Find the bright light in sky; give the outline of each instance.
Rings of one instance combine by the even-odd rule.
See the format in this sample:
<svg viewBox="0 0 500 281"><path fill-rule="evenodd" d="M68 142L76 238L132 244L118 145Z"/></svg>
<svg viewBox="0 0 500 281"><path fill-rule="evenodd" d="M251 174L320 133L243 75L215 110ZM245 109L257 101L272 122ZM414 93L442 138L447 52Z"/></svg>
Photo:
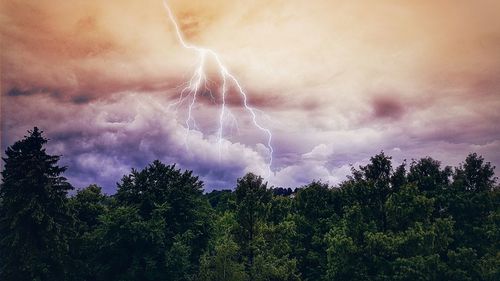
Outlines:
<svg viewBox="0 0 500 281"><path fill-rule="evenodd" d="M183 37L180 29L171 9L166 0L162 2L174 27L179 42L184 48L195 51L198 55L200 60L190 80L186 87L182 89L179 99L172 104L178 106L183 104L186 99L190 99L188 106L188 116L186 120L187 134L190 130L190 124L193 123L196 127L196 122L191 115L198 95L201 90L210 91L208 84L209 83L205 69L205 62L208 57L212 57L216 62L219 74L222 79L222 87L220 91L221 101L220 107L218 136L219 154L221 154L221 149L223 138L223 132L226 113L226 96L231 83L235 86L237 91L241 96L243 100L243 105L246 110L251 116L253 124L256 128L264 132L268 136L267 145L269 152L269 161L267 178L271 175L272 156L273 150L271 143L272 139L272 134L270 130L262 126L257 120L257 116L255 111L248 103L248 99L247 94L235 76L229 72L227 68L222 62L218 55L214 50L193 45L186 43Z"/></svg>
<svg viewBox="0 0 500 281"><path fill-rule="evenodd" d="M500 1L400 1L280 0L276 1L174 0L167 2L179 28L171 23L161 0L140 1L126 0L22 1L4 1L0 10L1 62L1 145L3 150L35 125L42 128L50 139L49 151L63 155L69 179L77 188L96 182L112 193L117 181L132 168L141 168L156 159L192 170L204 180L208 189L233 187L236 179L248 171L266 176L272 160L272 172L268 179L271 185L294 187L316 180L338 183L350 172L350 164L359 165L381 150L394 157L395 162L430 156L455 166L470 152L477 152L496 165L500 165L500 131L498 126L500 101L500 30ZM186 151L186 127L190 128ZM231 126L237 120L237 130Z"/></svg>

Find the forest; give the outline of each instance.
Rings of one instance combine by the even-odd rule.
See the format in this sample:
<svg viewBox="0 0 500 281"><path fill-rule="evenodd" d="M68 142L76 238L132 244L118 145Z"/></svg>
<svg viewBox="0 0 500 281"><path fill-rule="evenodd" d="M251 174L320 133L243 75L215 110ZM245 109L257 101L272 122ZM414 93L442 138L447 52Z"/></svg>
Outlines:
<svg viewBox="0 0 500 281"><path fill-rule="evenodd" d="M318 180L294 189L269 186L262 177L250 173L241 176L230 189L205 193L203 182L191 172L156 160L140 170L133 169L117 181L116 194L106 195L97 184L76 190L63 175L67 168L58 164L60 156L48 154L45 149L48 140L36 126L28 135L8 147L2 157L4 162L0 192L0 281L47 280L96 280L247 281L398 280L500 280L500 190L492 165L479 155L471 152L458 167L443 166L438 160L428 157L394 165L390 156L382 152L372 157L366 166L353 167L351 175L335 187Z"/></svg>

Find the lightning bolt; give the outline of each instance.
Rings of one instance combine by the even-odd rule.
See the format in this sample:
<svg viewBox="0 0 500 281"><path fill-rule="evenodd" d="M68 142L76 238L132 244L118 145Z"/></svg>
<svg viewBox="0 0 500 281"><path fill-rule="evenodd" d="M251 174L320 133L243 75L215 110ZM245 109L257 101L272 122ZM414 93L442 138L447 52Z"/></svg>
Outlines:
<svg viewBox="0 0 500 281"><path fill-rule="evenodd" d="M274 150L271 144L272 140L272 134L270 130L261 125L257 120L256 110L249 105L247 94L238 80L228 69L223 63L218 54L213 50L208 48L196 46L186 42L180 29L172 10L168 4L167 0L163 0L163 5L173 26L174 26L177 38L183 48L196 52L199 58L199 61L190 79L180 93L178 100L170 106L177 106L187 101L188 103L188 115L185 122L186 128L186 139L192 127L197 128L197 126L192 113L200 91L207 91L214 101L215 100L209 87L209 80L205 72L205 63L208 57L213 58L217 66L219 75L222 79L222 87L220 91L221 101L220 112L218 118L219 127L217 132L220 158L221 148L224 135L223 129L226 116L232 118L234 123L235 118L226 104L226 100L230 83L234 86L242 98L244 108L249 114L255 127L267 136L267 144L266 146L269 151L268 171L270 176Z"/></svg>

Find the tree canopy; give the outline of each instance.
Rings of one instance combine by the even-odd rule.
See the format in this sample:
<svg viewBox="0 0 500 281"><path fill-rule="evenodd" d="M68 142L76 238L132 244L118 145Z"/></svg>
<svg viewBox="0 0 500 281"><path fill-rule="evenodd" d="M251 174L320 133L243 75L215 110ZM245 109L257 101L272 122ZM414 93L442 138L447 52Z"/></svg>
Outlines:
<svg viewBox="0 0 500 281"><path fill-rule="evenodd" d="M181 281L240 281L403 280L500 280L500 194L493 166L480 155L472 153L456 168L447 167L431 157L395 164L391 157L382 152L372 157L367 165L353 168L350 176L336 187L317 181L294 189L270 187L262 177L249 173L237 180L233 188L203 194L204 183L190 171L182 170L157 160L140 170L133 169L118 181L116 195L103 194L101 186L91 185L68 194L72 187L63 176L66 168L58 165L59 157L47 154L44 147L47 141L38 128L34 128L29 134L6 149L0 191L0 280L158 280Z"/></svg>

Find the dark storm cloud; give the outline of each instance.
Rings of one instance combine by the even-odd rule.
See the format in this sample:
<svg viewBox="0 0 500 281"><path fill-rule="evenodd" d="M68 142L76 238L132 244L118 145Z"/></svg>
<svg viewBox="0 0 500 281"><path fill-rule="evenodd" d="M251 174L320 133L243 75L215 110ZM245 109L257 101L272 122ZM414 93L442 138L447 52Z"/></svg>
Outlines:
<svg viewBox="0 0 500 281"><path fill-rule="evenodd" d="M43 95L47 95L51 97L62 101L67 100L73 103L81 105L87 104L95 98L95 95L81 94L73 96L63 95L61 94L60 90L54 90L47 88L33 88L22 90L16 87L14 87L6 92L6 95L12 97L24 96Z"/></svg>
<svg viewBox="0 0 500 281"><path fill-rule="evenodd" d="M169 1L189 42L214 49L242 83L248 94L250 105L259 110L259 119L273 131L275 174L269 178L273 185L296 187L317 178L333 183L344 179L352 164L364 163L374 154L384 150L399 160L431 155L447 164L456 165L469 152L476 151L499 166L500 160L499 111L500 75L498 1L403 1L311 1L281 1L182 1ZM28 1L12 0L3 2L0 11L2 110L2 149L24 135L35 124L46 131L51 152L62 155L72 183L79 187L96 182L113 193L117 181L133 167L140 169L155 159L193 170L205 180L207 188L233 187L236 178L251 170L264 176L267 160L261 131L255 129L242 108L242 99L232 88L226 101L242 119L240 135L231 136L228 129L220 159L212 126L203 132L194 130L186 137L183 107L167 110L165 105L178 96L181 88L191 76L198 58L197 54L182 49L159 1L93 0L56 1L50 0ZM200 126L218 124L220 95L213 101L207 92L203 92L195 109ZM208 78L217 81L211 88L215 94L221 86L213 69ZM214 62L207 61L208 72Z"/></svg>
<svg viewBox="0 0 500 281"><path fill-rule="evenodd" d="M396 95L392 96L393 97L387 96L379 96L374 98L372 102L373 112L373 117L377 119L392 119L396 120L401 118L405 114L405 109L403 105Z"/></svg>
<svg viewBox="0 0 500 281"><path fill-rule="evenodd" d="M204 138L198 131L191 131L188 136L173 114L165 111L161 99L130 94L121 94L114 102L106 101L91 101L89 105L84 107L79 104L63 101L45 95L33 96L10 96L4 105L5 114L12 117L7 120L2 129L3 149L26 134L26 130L36 126L44 130L50 141L48 145L49 152L62 156L62 164L69 166L66 175L76 187L80 187L93 183L101 184L107 192L114 192L116 182L132 168L141 169L154 160L159 159L168 164L177 163L179 167L192 170L205 181L207 190L215 188L231 188L236 178L241 177L249 167L254 166L259 173L264 173L265 163L261 156L248 147L240 144L233 144L225 141L222 148L227 152L219 159L217 140ZM22 104L26 111L20 112L14 109ZM47 108L58 108L57 111L48 111Z"/></svg>
<svg viewBox="0 0 500 281"><path fill-rule="evenodd" d="M87 95L77 95L79 96L72 97L72 102L76 104L85 104L91 101L92 99L92 97Z"/></svg>
<svg viewBox="0 0 500 281"><path fill-rule="evenodd" d="M47 94L55 98L61 98L61 95L59 91L55 90L51 90L47 88L40 88L22 89L15 87L14 87L9 90L6 93L7 96L15 97L18 96L29 96L39 94Z"/></svg>

